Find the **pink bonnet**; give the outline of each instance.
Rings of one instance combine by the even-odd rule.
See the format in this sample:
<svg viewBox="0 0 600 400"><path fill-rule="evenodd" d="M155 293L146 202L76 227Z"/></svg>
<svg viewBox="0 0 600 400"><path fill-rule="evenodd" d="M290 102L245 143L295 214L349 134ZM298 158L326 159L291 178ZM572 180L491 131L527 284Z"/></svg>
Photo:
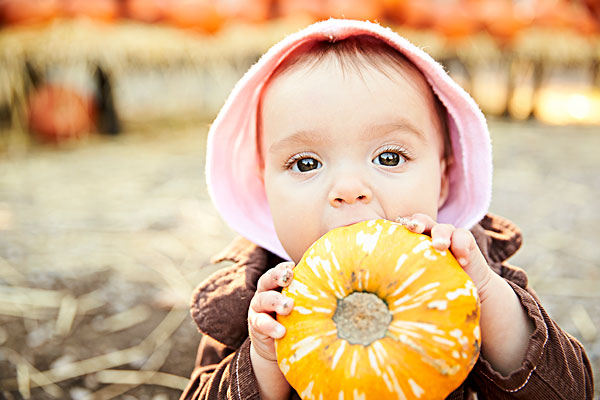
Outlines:
<svg viewBox="0 0 600 400"><path fill-rule="evenodd" d="M448 199L439 211L438 221L469 229L483 218L489 207L492 185L492 162L490 137L484 116L472 98L448 76L441 65L424 52L391 30L374 23L362 21L330 19L313 24L298 32L290 35L274 46L253 65L234 88L210 129L207 142L206 175L209 193L216 208L229 226L241 235L262 247L284 258L289 259L276 234L260 173L256 142L256 128L257 108L262 89L276 67L297 47L307 42L335 39L339 40L355 35L369 35L381 39L404 54L422 72L448 112L448 123L455 160L450 172L450 191Z"/></svg>

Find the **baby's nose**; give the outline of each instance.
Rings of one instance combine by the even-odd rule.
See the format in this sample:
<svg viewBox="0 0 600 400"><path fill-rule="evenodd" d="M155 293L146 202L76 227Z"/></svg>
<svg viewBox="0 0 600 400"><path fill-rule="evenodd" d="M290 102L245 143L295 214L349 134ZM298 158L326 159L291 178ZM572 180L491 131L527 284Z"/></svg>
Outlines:
<svg viewBox="0 0 600 400"><path fill-rule="evenodd" d="M372 192L368 186L359 180L349 178L351 179L342 179L335 182L328 196L330 204L335 207L339 207L344 204L353 204L358 202L368 204L372 198Z"/></svg>

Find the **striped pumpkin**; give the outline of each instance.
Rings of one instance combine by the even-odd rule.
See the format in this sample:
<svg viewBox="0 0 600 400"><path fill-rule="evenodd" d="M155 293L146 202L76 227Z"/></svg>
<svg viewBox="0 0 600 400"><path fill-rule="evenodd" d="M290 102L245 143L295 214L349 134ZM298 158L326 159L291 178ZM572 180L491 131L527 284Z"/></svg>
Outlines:
<svg viewBox="0 0 600 400"><path fill-rule="evenodd" d="M278 363L286 378L303 399L443 399L464 381L478 357L480 344L478 295L475 286L449 251L439 252L433 248L430 237L410 232L403 225L383 220L372 220L332 230L317 241L308 249L294 271L294 279L288 288L283 289L283 293L295 301L291 315L276 317L288 330L283 338L275 341Z"/></svg>

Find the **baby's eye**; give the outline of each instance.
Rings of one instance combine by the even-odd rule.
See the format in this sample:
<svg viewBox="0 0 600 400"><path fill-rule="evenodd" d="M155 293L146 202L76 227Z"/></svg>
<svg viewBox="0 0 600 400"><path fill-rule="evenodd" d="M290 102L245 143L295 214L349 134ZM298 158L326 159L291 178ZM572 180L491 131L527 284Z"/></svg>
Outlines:
<svg viewBox="0 0 600 400"><path fill-rule="evenodd" d="M301 159L294 162L292 166L292 170L298 172L308 172L320 168L323 164L314 158L310 157L306 157Z"/></svg>
<svg viewBox="0 0 600 400"><path fill-rule="evenodd" d="M378 165L387 166L389 167L396 166L402 163L406 162L406 158L401 154L395 151L385 151L380 154L373 159L373 162Z"/></svg>

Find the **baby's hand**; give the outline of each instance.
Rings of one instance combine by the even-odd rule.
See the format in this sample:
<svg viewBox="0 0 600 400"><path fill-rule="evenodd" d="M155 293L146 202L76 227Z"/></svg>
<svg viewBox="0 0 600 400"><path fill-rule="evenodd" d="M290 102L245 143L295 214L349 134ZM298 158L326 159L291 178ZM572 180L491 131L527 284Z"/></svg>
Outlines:
<svg viewBox="0 0 600 400"><path fill-rule="evenodd" d="M290 313L293 307L293 300L283 295L277 290L290 284L293 277L293 272L292 270L295 266L293 262L282 262L262 275L257 284L257 290L251 301L248 314L249 328L249 333L251 340L251 345L254 349L257 355L268 361L276 361L276 357L274 345L274 339L278 339L284 336L285 332L285 328L273 318L274 314L286 315Z"/></svg>
<svg viewBox="0 0 600 400"><path fill-rule="evenodd" d="M483 302L486 297L486 290L492 278L493 272L487 263L476 242L472 234L469 230L455 227L449 224L440 224L427 215L418 213L406 218L401 217L396 220L404 225L410 230L416 233L424 233L431 236L433 247L439 251L450 250L463 268L476 285L480 299Z"/></svg>
<svg viewBox="0 0 600 400"><path fill-rule="evenodd" d="M465 271L471 278L476 285L481 305L480 323L481 331L481 354L498 373L508 376L521 366L527 350L529 341L535 327L514 291L506 281L492 271L476 243L472 233L465 229L458 229L451 225L437 223L427 215L421 214L415 214L410 217L397 219L413 232L429 234L432 238L433 247L439 250L450 249Z"/></svg>

